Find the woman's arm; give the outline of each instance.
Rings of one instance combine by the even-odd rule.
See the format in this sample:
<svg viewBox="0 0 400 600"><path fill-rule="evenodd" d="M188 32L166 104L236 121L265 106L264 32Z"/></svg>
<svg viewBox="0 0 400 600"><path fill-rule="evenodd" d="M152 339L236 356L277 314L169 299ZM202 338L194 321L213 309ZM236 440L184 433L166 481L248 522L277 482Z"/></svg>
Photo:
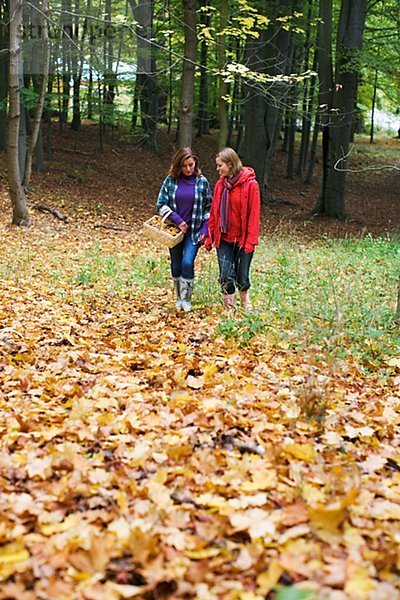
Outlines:
<svg viewBox="0 0 400 600"><path fill-rule="evenodd" d="M256 181L252 181L249 186L248 211L248 216L246 237L244 246L245 252L252 252L258 243L258 239L260 226L260 208L261 204L260 197L260 190L259 185Z"/></svg>
<svg viewBox="0 0 400 600"><path fill-rule="evenodd" d="M157 203L157 209L161 217L166 217L179 227L183 222L183 220L178 213L174 212L170 206L170 204L173 200L173 194L175 187L174 181L169 175L163 182L158 196Z"/></svg>
<svg viewBox="0 0 400 600"><path fill-rule="evenodd" d="M211 188L209 183L207 179L203 177L202 202L203 224L200 231L201 236L200 237L200 241L203 242L207 236L208 230L208 223L210 216L210 212L212 196Z"/></svg>
<svg viewBox="0 0 400 600"><path fill-rule="evenodd" d="M170 176L164 179L158 195L156 207L157 206L158 213L163 217L173 212L171 208L167 205L170 199L170 186L169 188L170 180Z"/></svg>

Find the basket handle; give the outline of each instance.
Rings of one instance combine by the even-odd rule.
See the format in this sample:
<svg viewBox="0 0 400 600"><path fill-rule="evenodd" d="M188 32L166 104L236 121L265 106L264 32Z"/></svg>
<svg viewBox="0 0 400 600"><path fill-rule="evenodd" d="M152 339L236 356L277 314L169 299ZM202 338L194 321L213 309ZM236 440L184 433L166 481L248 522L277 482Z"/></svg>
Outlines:
<svg viewBox="0 0 400 600"><path fill-rule="evenodd" d="M169 215L170 214L172 213L167 213L166 215L162 217L159 227L160 231L161 229Z"/></svg>

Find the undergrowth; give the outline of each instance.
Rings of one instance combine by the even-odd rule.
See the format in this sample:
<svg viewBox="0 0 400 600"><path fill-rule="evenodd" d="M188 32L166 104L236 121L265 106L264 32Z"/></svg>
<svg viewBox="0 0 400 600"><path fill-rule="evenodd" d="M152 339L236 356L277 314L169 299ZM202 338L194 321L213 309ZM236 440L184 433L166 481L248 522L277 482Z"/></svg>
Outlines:
<svg viewBox="0 0 400 600"><path fill-rule="evenodd" d="M195 311L206 319L211 313L216 334L234 339L241 346L262 340L267 345L278 348L303 350L312 347L314 352L345 360L350 356L370 371L380 368L384 375L386 361L397 354L400 341L398 324L395 315L398 282L400 274L400 244L393 239L378 238L333 240L328 238L305 242L295 238L277 235L262 241L255 254L251 270L253 311L248 313L238 310L232 315L224 313L218 281L218 271L215 253L209 254L202 249L196 264L197 271L193 298ZM72 254L59 247L49 248L47 264L36 261L34 252L28 246L20 246L18 252L9 255L0 268L0 280L16 285L27 285L39 279L52 288L57 297L64 299L80 294L84 300L99 296L129 297L133 295L138 299L144 293L151 296L152 290L171 287L168 251L152 245L133 249L117 246L114 252L104 250L100 243L93 242L89 247L83 245Z"/></svg>
<svg viewBox="0 0 400 600"><path fill-rule="evenodd" d="M232 337L242 344L248 344L254 336L263 335L269 343L290 348L305 349L312 346L334 357L345 359L352 356L370 370L383 365L388 357L393 356L399 344L399 328L394 316L400 267L400 245L389 239L355 239L335 240L325 239L306 244L294 239L281 238L264 241L257 250L252 267L252 295L256 310L248 314L239 312L237 316L221 318L218 328L220 334Z"/></svg>

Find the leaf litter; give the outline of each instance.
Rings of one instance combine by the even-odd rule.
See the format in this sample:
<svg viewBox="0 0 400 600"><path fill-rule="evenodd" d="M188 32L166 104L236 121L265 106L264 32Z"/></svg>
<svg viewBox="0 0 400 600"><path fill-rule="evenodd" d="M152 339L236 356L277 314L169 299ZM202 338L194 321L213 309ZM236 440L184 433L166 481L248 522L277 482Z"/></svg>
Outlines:
<svg viewBox="0 0 400 600"><path fill-rule="evenodd" d="M400 596L400 485L398 364L389 365L396 377L384 383L373 375L361 375L356 364L339 364L334 370L305 352L270 346L261 338L244 347L218 334L220 307L199 307L188 316L171 311L172 293L165 285L115 294L76 274L81 254L101 251L110 256L126 252L133 258L146 244L136 231L109 233L93 228L86 218L56 226L49 215L35 215L31 230L12 230L4 219L1 226L0 405L1 452L0 457L0 598L110 600L126 598L273 598L278 587L313 593L315 598L338 600L392 600ZM317 391L324 401L322 417L314 420L306 412Z"/></svg>

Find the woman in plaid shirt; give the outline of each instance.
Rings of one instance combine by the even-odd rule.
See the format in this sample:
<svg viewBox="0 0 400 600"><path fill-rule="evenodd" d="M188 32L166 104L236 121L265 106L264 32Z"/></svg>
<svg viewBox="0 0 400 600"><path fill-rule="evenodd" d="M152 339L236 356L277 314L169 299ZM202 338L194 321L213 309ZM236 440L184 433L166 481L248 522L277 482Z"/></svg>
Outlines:
<svg viewBox="0 0 400 600"><path fill-rule="evenodd" d="M209 219L212 194L208 180L202 175L198 163L198 158L190 147L179 149L173 156L168 175L163 182L157 200L157 208L160 215L169 219L185 234L183 241L170 249L171 270L176 296L176 307L188 312L191 308L191 301L194 277L194 263L199 248L207 236L208 219Z"/></svg>

